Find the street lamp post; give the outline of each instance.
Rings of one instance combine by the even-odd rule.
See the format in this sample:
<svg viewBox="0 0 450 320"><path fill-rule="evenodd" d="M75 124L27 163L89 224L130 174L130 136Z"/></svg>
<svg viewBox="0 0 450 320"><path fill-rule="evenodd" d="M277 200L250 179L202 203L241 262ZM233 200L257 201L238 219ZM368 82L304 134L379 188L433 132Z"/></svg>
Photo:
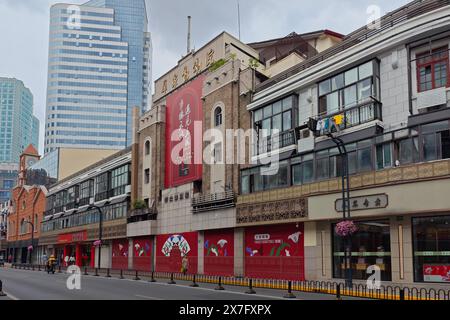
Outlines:
<svg viewBox="0 0 450 320"><path fill-rule="evenodd" d="M98 248L98 269L102 268L101 267L101 249L102 245L103 229L103 213L101 208L97 206L93 205L91 205L90 208L96 208L99 213L99 243L100 241ZM106 202L105 205L106 205L110 202Z"/></svg>
<svg viewBox="0 0 450 320"><path fill-rule="evenodd" d="M351 219L350 204L350 189L349 168L348 153L344 142L341 138L333 136L332 132L332 128L335 128L337 132L340 132L340 127L334 122L326 134L336 145L342 160L342 164L341 168L342 174L342 202L343 220L345 221ZM345 283L347 288L352 288L352 270L351 266L352 248L352 244L350 235L348 235L345 240L344 247L345 270L346 276ZM311 117L305 126L317 136L319 132L318 120Z"/></svg>
<svg viewBox="0 0 450 320"><path fill-rule="evenodd" d="M34 250L34 224L32 222L28 221L23 221L26 223L30 224L32 228L31 241L31 250L29 250L30 254L29 255L29 263L32 264L32 254Z"/></svg>
<svg viewBox="0 0 450 320"><path fill-rule="evenodd" d="M348 153L345 144L341 138L335 137L330 133L326 135L337 145L337 147L342 160L342 199L343 221L347 220L351 218L350 205L350 187L349 170ZM346 278L346 287L352 288L352 269L351 265L352 251L352 246L351 237L352 236L348 235L345 240L344 258L345 262Z"/></svg>

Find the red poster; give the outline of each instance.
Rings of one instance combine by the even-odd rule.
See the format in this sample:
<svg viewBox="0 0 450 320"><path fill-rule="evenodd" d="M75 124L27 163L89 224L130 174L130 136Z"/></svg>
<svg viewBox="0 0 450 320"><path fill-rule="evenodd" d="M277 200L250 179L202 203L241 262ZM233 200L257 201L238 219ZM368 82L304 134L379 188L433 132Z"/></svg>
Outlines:
<svg viewBox="0 0 450 320"><path fill-rule="evenodd" d="M141 271L151 271L152 263L151 259L152 257L152 242L150 238L137 238L133 240L133 269Z"/></svg>
<svg viewBox="0 0 450 320"><path fill-rule="evenodd" d="M117 240L114 240L112 244L112 269L128 269L128 258L129 254L128 245L128 240L126 239L121 239Z"/></svg>
<svg viewBox="0 0 450 320"><path fill-rule="evenodd" d="M245 233L245 273L247 277L273 279L300 280L304 280L304 243L303 224L299 224L298 227L294 224L286 224L288 225L267 226L248 228Z"/></svg>
<svg viewBox="0 0 450 320"><path fill-rule="evenodd" d="M166 162L165 181L165 187L169 188L178 186L201 179L202 177L202 159L203 155L202 144L202 122L203 116L201 96L204 76L198 76L196 79L172 94L167 98L166 117L166 145L165 158Z"/></svg>
<svg viewBox="0 0 450 320"><path fill-rule="evenodd" d="M198 232L190 232L192 233L187 233L163 235L158 235L156 238L156 264L155 269L159 272L168 272L181 273L182 260L185 255L188 259L188 273L193 274L197 273L198 255Z"/></svg>
<svg viewBox="0 0 450 320"><path fill-rule="evenodd" d="M424 265L424 281L427 282L437 282L450 283L450 265Z"/></svg>
<svg viewBox="0 0 450 320"><path fill-rule="evenodd" d="M234 229L229 229L227 230L217 230L205 231L204 236L204 273L208 275L213 275L230 276L234 275Z"/></svg>

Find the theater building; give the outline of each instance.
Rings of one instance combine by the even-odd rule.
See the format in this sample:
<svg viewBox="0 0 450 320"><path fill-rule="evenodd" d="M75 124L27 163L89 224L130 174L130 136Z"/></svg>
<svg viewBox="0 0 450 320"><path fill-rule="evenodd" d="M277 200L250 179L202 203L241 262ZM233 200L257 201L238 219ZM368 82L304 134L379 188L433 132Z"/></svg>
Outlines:
<svg viewBox="0 0 450 320"><path fill-rule="evenodd" d="M286 273L282 265L294 265L303 255L303 246L299 231L302 226L296 224L274 228L273 238L266 240L267 230L236 228L236 203L240 181L240 165L248 165L248 154L245 150L251 147L247 130L252 128L251 117L245 106L251 101L251 92L257 84L306 59L341 39L340 35L327 31L319 31L308 35L308 40L303 39L302 35L292 34L284 38L246 45L226 33L222 33L197 51L188 53L175 67L155 82L154 107L139 120L134 156L133 165L137 170L138 185L134 199L144 204L144 208L133 208L128 224L128 236L132 241L130 248L140 248L140 252L152 261L143 259L147 264L147 271L153 266L156 271L180 272L182 257L187 256L189 261L189 272L212 275L263 276L276 274L280 278ZM256 252L267 253L262 272ZM294 267L286 267L294 278L299 278ZM244 157L242 164L237 160L236 152ZM226 141L227 130L231 131L231 140ZM185 145L186 133L193 139ZM181 146L182 151L177 151L173 160L173 150ZM292 242L292 251L287 250L287 242ZM221 138L211 135L211 130L215 131ZM143 267L135 261L136 270ZM270 261L270 254L276 258Z"/></svg>
<svg viewBox="0 0 450 320"><path fill-rule="evenodd" d="M44 247L48 255L53 254L57 257L58 263L64 267L74 262L77 266L95 267L99 266L99 257L101 268L119 268L128 267L127 217L130 206L131 184L131 147L104 159L60 181L49 189L47 196L45 215L42 220L40 245ZM103 215L100 220L100 211Z"/></svg>
<svg viewBox="0 0 450 320"><path fill-rule="evenodd" d="M367 271L370 266L378 267L383 284L409 285L448 289L450 270L450 202L448 196L450 189L450 69L449 61L450 30L450 7L446 2L430 1L414 1L382 18L378 29L361 28L350 34L339 44L258 85L252 101L247 107L251 115L254 128L279 130L278 135L268 134L259 139L253 139L252 160L257 162L277 154L279 169L267 177L268 166L259 163L241 170L240 194L237 200L237 227L272 229L282 221L298 225L303 243L305 278L309 280L344 280L344 240L335 231L335 225L343 220L342 205L342 158L337 147L328 134L339 137L346 146L349 162L350 206L352 218L358 229L352 237L351 264L354 281L365 281L373 272ZM293 106L293 122L285 128L284 105Z"/></svg>

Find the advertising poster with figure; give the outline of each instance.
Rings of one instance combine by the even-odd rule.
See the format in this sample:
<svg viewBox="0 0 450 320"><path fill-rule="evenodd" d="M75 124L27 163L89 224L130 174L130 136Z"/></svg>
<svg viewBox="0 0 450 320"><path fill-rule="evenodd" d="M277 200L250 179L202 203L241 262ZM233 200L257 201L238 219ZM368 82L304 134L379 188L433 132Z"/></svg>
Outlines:
<svg viewBox="0 0 450 320"><path fill-rule="evenodd" d="M204 236L204 274L215 275L230 276L234 274L234 229L229 229L227 230L217 230L205 231Z"/></svg>
<svg viewBox="0 0 450 320"><path fill-rule="evenodd" d="M159 272L171 272L178 273L182 272L183 259L187 260L186 264L188 265L188 273L192 274L197 272L198 242L198 232L192 232L190 233L186 233L163 235L158 235L156 238L156 264L155 269Z"/></svg>
<svg viewBox="0 0 450 320"><path fill-rule="evenodd" d="M113 241L112 252L112 268L115 269L128 269L128 257L129 253L128 244L128 240L126 239L118 239L120 240L115 240Z"/></svg>
<svg viewBox="0 0 450 320"><path fill-rule="evenodd" d="M264 226L245 229L245 273L247 277L295 280L304 280L304 227L302 223L297 224L291 224L268 227Z"/></svg>
<svg viewBox="0 0 450 320"><path fill-rule="evenodd" d="M202 110L202 89L204 76L200 76L185 86L176 91L167 97L166 118L166 149L165 158L166 162L165 181L165 187L168 188L179 186L202 178L202 159L203 155L202 140L202 121L203 117Z"/></svg>
<svg viewBox="0 0 450 320"><path fill-rule="evenodd" d="M140 271L151 271L151 259L152 243L151 239L147 238L138 238L133 240L133 268Z"/></svg>

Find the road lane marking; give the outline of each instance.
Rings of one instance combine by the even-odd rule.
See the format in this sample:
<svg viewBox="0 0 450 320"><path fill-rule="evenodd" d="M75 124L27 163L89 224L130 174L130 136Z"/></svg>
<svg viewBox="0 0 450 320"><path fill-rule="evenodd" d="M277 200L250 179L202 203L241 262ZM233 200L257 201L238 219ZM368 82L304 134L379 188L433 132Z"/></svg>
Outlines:
<svg viewBox="0 0 450 320"><path fill-rule="evenodd" d="M20 299L9 293L5 291L4 292L7 296L9 298L13 300L20 300Z"/></svg>

